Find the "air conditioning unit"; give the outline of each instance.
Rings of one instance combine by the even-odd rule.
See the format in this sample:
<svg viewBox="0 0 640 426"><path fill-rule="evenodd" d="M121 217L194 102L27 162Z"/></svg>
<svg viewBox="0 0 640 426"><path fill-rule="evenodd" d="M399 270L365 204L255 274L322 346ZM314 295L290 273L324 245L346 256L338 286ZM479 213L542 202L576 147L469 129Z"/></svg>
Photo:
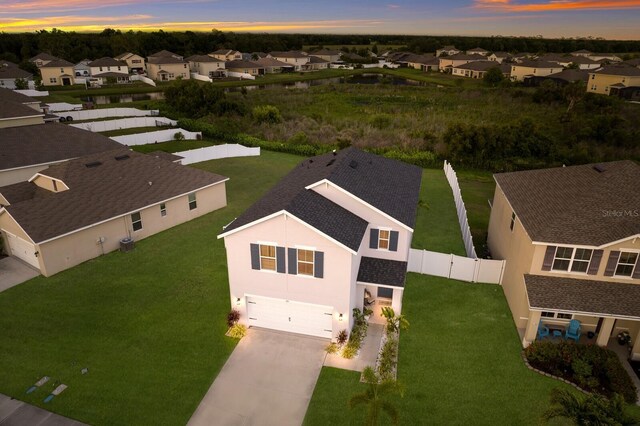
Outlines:
<svg viewBox="0 0 640 426"><path fill-rule="evenodd" d="M133 239L127 237L120 240L120 251L122 252L126 252L130 251L134 249L134 243Z"/></svg>

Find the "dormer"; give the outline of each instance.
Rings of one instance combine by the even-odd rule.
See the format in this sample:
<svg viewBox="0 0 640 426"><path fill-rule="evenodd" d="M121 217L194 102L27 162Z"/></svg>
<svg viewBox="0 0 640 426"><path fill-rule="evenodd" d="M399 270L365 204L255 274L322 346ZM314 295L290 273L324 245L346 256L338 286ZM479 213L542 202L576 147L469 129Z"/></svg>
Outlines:
<svg viewBox="0 0 640 426"><path fill-rule="evenodd" d="M55 193L62 192L70 189L62 180L40 173L36 173L29 181L39 187Z"/></svg>

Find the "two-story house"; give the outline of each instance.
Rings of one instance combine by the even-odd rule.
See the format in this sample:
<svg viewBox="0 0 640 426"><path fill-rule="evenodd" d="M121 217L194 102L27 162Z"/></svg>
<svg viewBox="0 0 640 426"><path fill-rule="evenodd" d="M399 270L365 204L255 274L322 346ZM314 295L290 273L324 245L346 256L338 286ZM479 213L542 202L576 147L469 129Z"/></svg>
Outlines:
<svg viewBox="0 0 640 426"><path fill-rule="evenodd" d="M208 54L208 55L219 60L224 61L243 60L243 54L238 51L230 49L219 49L215 51Z"/></svg>
<svg viewBox="0 0 640 426"><path fill-rule="evenodd" d="M289 64L293 66L295 71L302 71L309 70L312 68L308 65L310 61L310 57L306 53L299 51L287 51L285 52L270 52L268 56L280 61Z"/></svg>
<svg viewBox="0 0 640 426"><path fill-rule="evenodd" d="M589 72L589 78L587 88L588 92L610 95L614 90L618 90L630 87L640 87L640 69L635 67L625 66L606 66L598 70Z"/></svg>
<svg viewBox="0 0 640 426"><path fill-rule="evenodd" d="M91 77L99 79L101 84L111 81L115 83L129 83L129 71L126 62L116 60L116 59L108 57L104 57L89 63Z"/></svg>
<svg viewBox="0 0 640 426"><path fill-rule="evenodd" d="M472 62L485 60L484 56L478 55L457 54L449 56L439 56L439 68L440 72L451 73L453 68Z"/></svg>
<svg viewBox="0 0 640 426"><path fill-rule="evenodd" d="M258 201L223 229L218 238L224 238L227 256L231 306L241 312L241 324L329 338L335 337L342 330L350 330L353 323L352 310L376 299L375 306L391 306L400 313L409 251L415 223L421 180L421 168L368 153L355 148L347 149L310 158L300 163Z"/></svg>
<svg viewBox="0 0 640 426"><path fill-rule="evenodd" d="M148 78L158 81L171 81L178 78L185 79L189 79L190 77L189 63L180 55L164 50L151 55L147 59L146 70Z"/></svg>
<svg viewBox="0 0 640 426"><path fill-rule="evenodd" d="M145 59L139 55L129 52L127 52L122 54L115 57L116 60L125 62L130 72L140 74L144 73L145 69Z"/></svg>
<svg viewBox="0 0 640 426"><path fill-rule="evenodd" d="M439 57L444 55L447 56L452 56L461 53L461 51L454 46L452 45L448 45L436 50L436 57Z"/></svg>
<svg viewBox="0 0 640 426"><path fill-rule="evenodd" d="M535 77L546 76L560 72L564 69L563 66L557 63L542 61L536 61L524 60L520 62L512 64L510 76L511 80L521 82L530 77Z"/></svg>
<svg viewBox="0 0 640 426"><path fill-rule="evenodd" d="M39 68L48 63L52 61L55 61L60 59L50 54L45 52L42 52L29 59L29 63L30 62L34 64Z"/></svg>
<svg viewBox="0 0 640 426"><path fill-rule="evenodd" d="M571 319L580 320L583 338L604 347L620 331L629 331L633 342L632 357L640 360L640 222L640 166L630 160L604 163L497 174L493 176L497 184L493 201L488 234L488 246L493 257L506 260L503 282L504 292L525 348L535 339L540 321L550 327L563 329Z"/></svg>
<svg viewBox="0 0 640 426"><path fill-rule="evenodd" d="M33 76L28 72L21 69L18 65L6 60L0 60L0 88L16 89L16 80L20 80L31 81Z"/></svg>
<svg viewBox="0 0 640 426"><path fill-rule="evenodd" d="M341 55L342 57L342 52L338 50L328 49L322 49L311 52L309 52L309 56L314 56L329 62L330 63L340 61Z"/></svg>
<svg viewBox="0 0 640 426"><path fill-rule="evenodd" d="M197 74L211 78L219 78L226 77L225 61L208 55L193 55L185 59L189 62L190 71Z"/></svg>
<svg viewBox="0 0 640 426"><path fill-rule="evenodd" d="M66 86L75 84L75 80L74 77L75 73L73 64L63 59L56 60L53 60L46 63L39 67L43 86Z"/></svg>

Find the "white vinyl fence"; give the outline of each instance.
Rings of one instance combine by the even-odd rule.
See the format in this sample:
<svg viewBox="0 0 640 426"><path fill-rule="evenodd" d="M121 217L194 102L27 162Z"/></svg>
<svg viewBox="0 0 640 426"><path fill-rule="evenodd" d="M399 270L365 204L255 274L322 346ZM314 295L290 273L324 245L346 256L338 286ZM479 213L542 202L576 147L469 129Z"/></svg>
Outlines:
<svg viewBox="0 0 640 426"><path fill-rule="evenodd" d="M224 144L214 146L201 148L185 151L175 153L175 154L183 157L182 164L186 165L209 160L233 157L260 156L260 147L247 147L237 144Z"/></svg>
<svg viewBox="0 0 640 426"><path fill-rule="evenodd" d="M474 247L470 228L468 222L466 209L462 197L456 173L450 164L445 159L444 164L444 172L452 190L456 207L459 223L466 251L467 257L475 259L477 258L476 252Z"/></svg>
<svg viewBox="0 0 640 426"><path fill-rule="evenodd" d="M501 284L505 261L488 259L472 258L423 250L410 249L408 265L408 271L412 272L443 277L458 280L471 282Z"/></svg>
<svg viewBox="0 0 640 426"><path fill-rule="evenodd" d="M24 95L32 97L37 97L48 96L50 92L46 91L40 91L32 89L16 89L15 91L18 93L24 94Z"/></svg>
<svg viewBox="0 0 640 426"><path fill-rule="evenodd" d="M96 109L77 111L69 111L62 115L66 117L70 116L74 120L93 120L114 117L131 117L154 116L158 116L159 112L158 110L141 110L134 108L105 108L103 109Z"/></svg>
<svg viewBox="0 0 640 426"><path fill-rule="evenodd" d="M199 73L191 72L190 75L191 79L200 80L198 81L212 82L213 80L207 76L201 75Z"/></svg>
<svg viewBox="0 0 640 426"><path fill-rule="evenodd" d="M47 103L48 106L49 104L49 110L51 113L55 113L76 110L82 110L82 104L73 104L64 102L61 102L57 103ZM60 115L65 115L63 114L57 114Z"/></svg>
<svg viewBox="0 0 640 426"><path fill-rule="evenodd" d="M164 142L175 140L175 135L178 133L182 133L185 140L192 140L201 139L201 132L192 132L179 128L170 129L144 133L119 136L113 136L111 139L124 145L130 146Z"/></svg>
<svg viewBox="0 0 640 426"><path fill-rule="evenodd" d="M145 83L154 87L156 87L156 83L151 79L147 77L140 75L135 75L135 74L130 76L130 80L133 81L141 81Z"/></svg>
<svg viewBox="0 0 640 426"><path fill-rule="evenodd" d="M136 117L132 118L118 119L113 120L99 121L71 124L70 126L94 132L104 132L108 131L133 128L146 127L176 126L179 122L163 117Z"/></svg>
<svg viewBox="0 0 640 426"><path fill-rule="evenodd" d="M228 71L227 74L228 77L234 77L239 78L245 80L255 80L255 76L251 75L252 74L236 72Z"/></svg>

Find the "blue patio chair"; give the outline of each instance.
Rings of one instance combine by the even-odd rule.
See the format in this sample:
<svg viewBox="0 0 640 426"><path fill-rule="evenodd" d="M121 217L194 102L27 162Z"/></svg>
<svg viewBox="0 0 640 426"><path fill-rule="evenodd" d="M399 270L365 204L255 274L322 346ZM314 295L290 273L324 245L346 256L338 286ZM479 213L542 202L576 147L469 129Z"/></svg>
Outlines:
<svg viewBox="0 0 640 426"><path fill-rule="evenodd" d="M572 339L576 342L578 342L580 338L581 334L581 326L580 321L574 319L570 321L565 333L565 339Z"/></svg>
<svg viewBox="0 0 640 426"><path fill-rule="evenodd" d="M550 335L550 331L549 329L544 323L540 322L538 328L538 335L541 339L549 336Z"/></svg>

